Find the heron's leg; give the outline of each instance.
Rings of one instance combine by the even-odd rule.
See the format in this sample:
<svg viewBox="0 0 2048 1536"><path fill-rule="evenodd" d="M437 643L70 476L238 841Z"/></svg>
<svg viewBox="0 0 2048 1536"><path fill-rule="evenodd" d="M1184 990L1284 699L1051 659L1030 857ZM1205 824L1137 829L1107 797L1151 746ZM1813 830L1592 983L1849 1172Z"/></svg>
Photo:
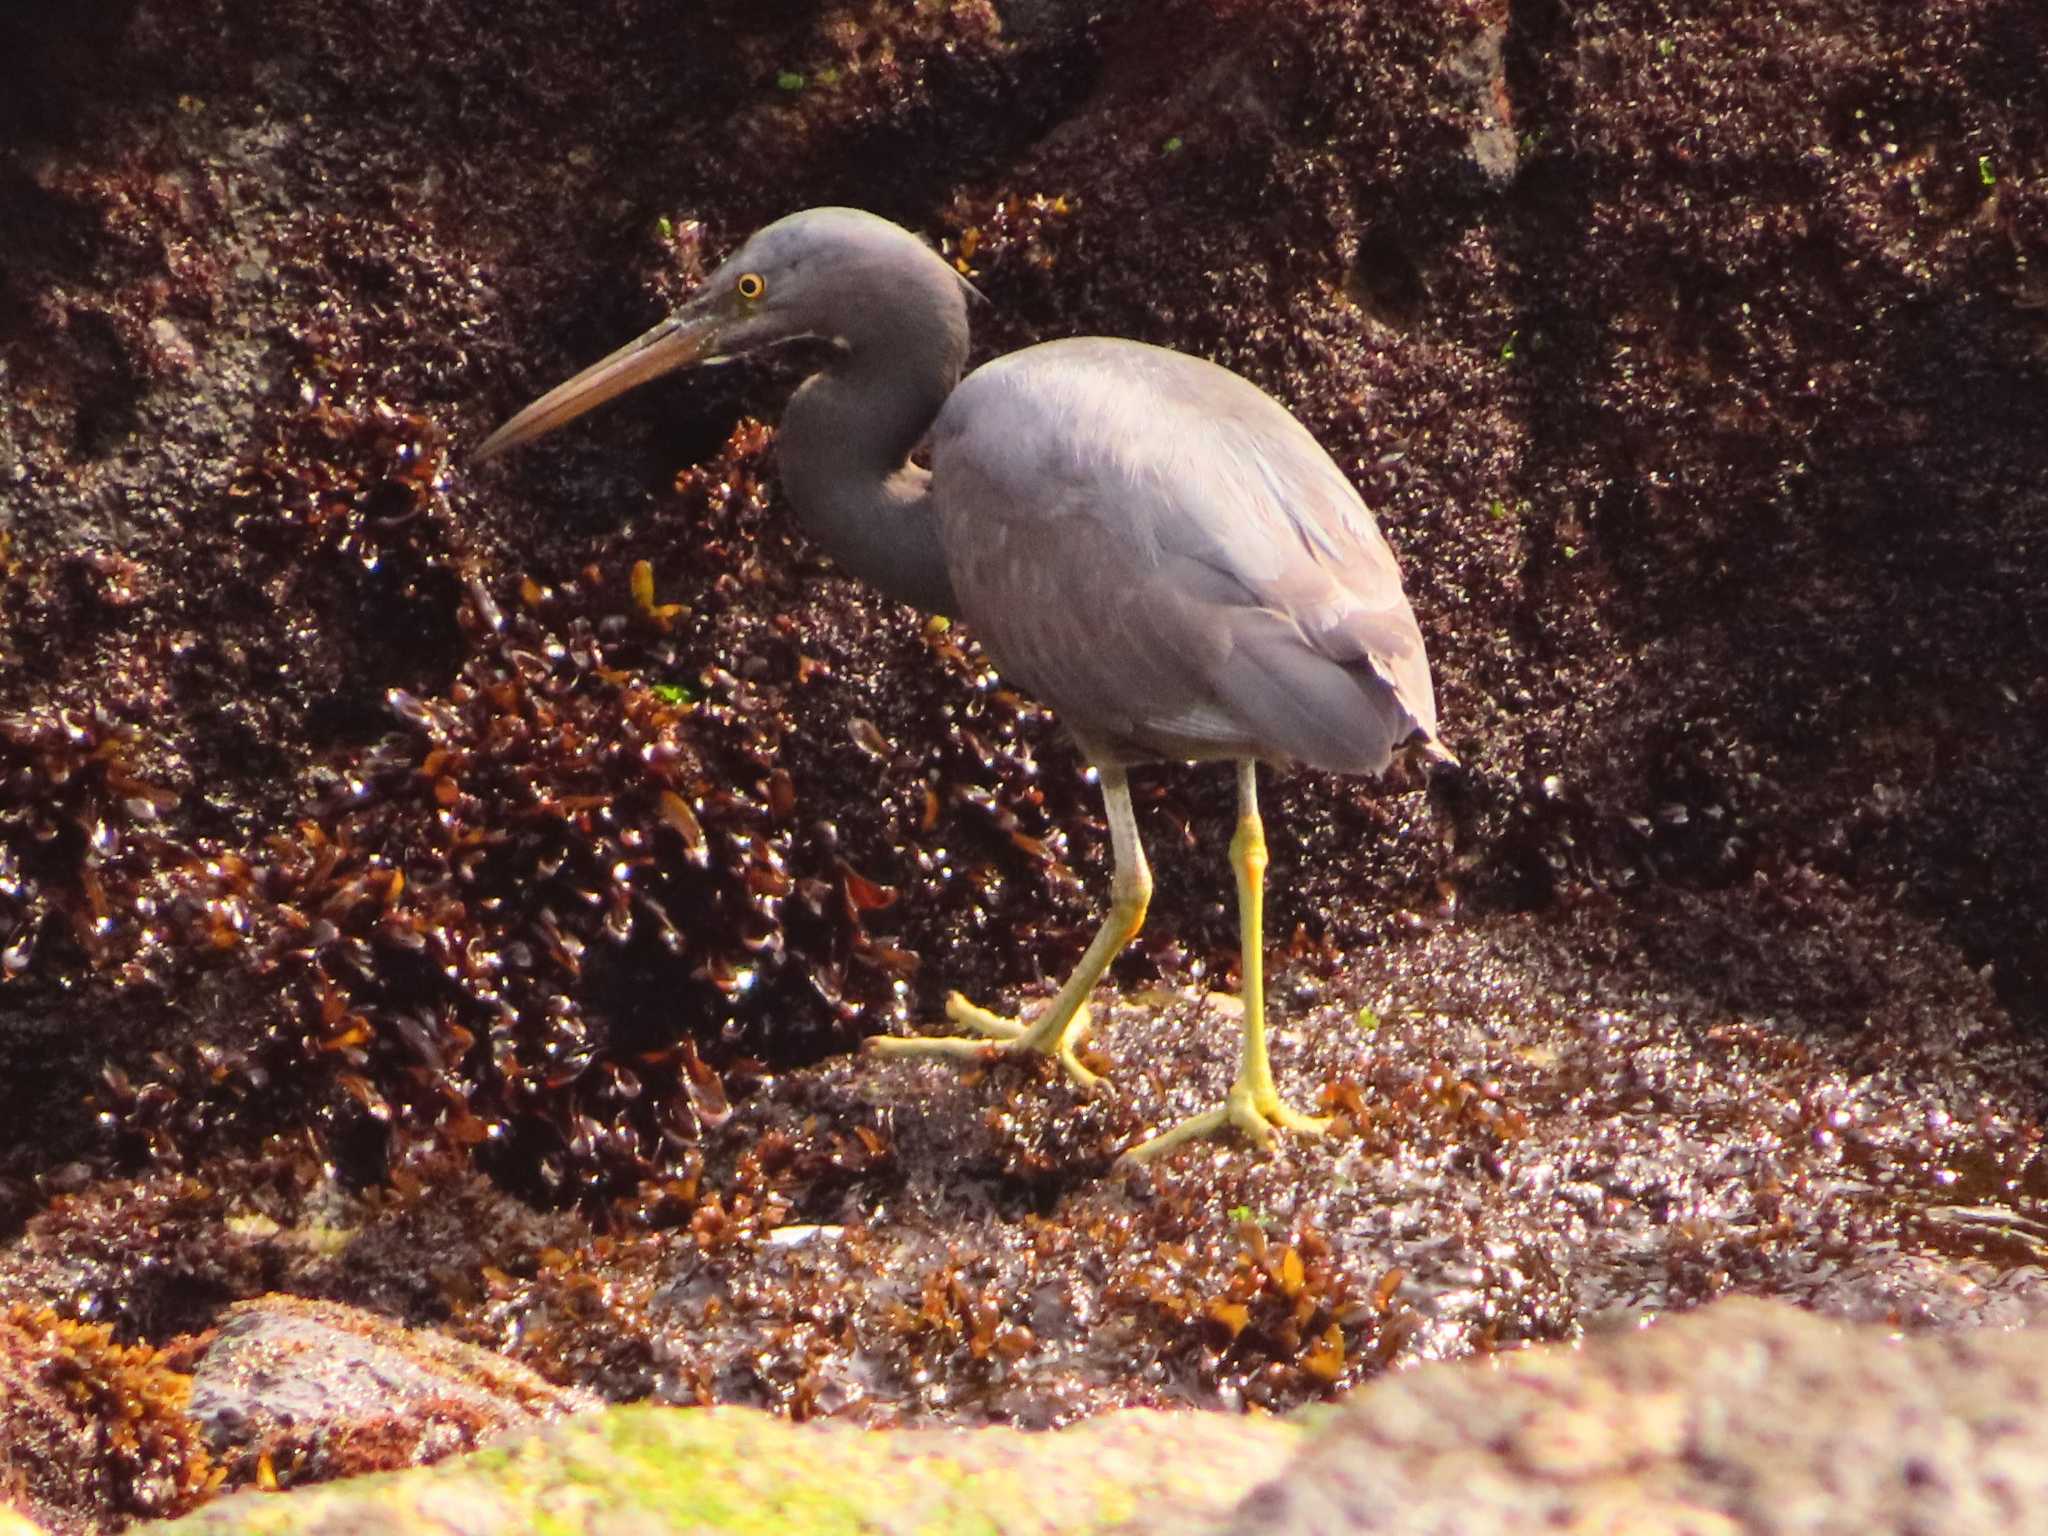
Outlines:
<svg viewBox="0 0 2048 1536"><path fill-rule="evenodd" d="M1054 1057L1079 1085L1092 1088L1100 1078L1080 1063L1074 1051L1088 1030L1087 999L1110 964L1141 928L1152 892L1151 873L1138 835L1125 771L1119 766L1096 763L1111 833L1113 866L1111 907L1087 950L1052 1001L1029 1023L1008 1019L973 1004L956 992L948 998L947 1017L976 1034L964 1037L870 1037L865 1049L881 1055L941 1055L985 1060L1000 1054L1033 1052Z"/></svg>
<svg viewBox="0 0 2048 1536"><path fill-rule="evenodd" d="M1272 1076L1265 1033L1263 986L1263 885L1268 855L1257 805L1255 763L1247 759L1238 763L1239 821L1229 850L1237 884L1241 939L1241 976L1244 1039L1240 1071L1220 1107L1186 1120L1124 1153L1122 1161L1140 1165L1182 1144L1236 1125L1262 1148L1270 1147L1274 1128L1320 1135L1329 1122L1294 1111L1281 1101Z"/></svg>

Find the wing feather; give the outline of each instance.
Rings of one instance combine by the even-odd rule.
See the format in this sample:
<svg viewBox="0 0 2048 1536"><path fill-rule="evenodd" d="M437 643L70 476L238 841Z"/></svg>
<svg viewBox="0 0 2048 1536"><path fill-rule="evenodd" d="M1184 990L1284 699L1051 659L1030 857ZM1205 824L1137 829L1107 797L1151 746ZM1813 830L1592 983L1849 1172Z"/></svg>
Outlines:
<svg viewBox="0 0 2048 1536"><path fill-rule="evenodd" d="M1392 553L1359 495L1307 431L1263 391L1213 364L1137 343L1088 338L1025 349L976 371L954 393L934 430L933 484L949 567L963 611L1008 677L1049 702L1078 733L1138 755L1289 757L1344 771L1377 771L1410 735L1436 736L1433 691L1419 633Z"/></svg>

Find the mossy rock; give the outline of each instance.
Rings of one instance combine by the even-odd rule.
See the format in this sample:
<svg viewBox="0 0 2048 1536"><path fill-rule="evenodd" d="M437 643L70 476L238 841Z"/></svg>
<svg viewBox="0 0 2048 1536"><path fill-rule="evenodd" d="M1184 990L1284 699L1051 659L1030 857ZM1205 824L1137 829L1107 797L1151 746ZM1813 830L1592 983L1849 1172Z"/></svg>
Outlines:
<svg viewBox="0 0 2048 1536"><path fill-rule="evenodd" d="M1250 1486L1279 1469L1302 1430L1276 1419L1136 1411L1114 1414L1053 1434L1001 1428L878 1433L840 1424L795 1425L746 1408L681 1409L635 1406L588 1414L427 1469L347 1480L283 1497L249 1492L226 1499L167 1529L211 1533L529 1530L559 1536L588 1532L803 1533L812 1536L886 1532L903 1536L1069 1536L1110 1530L1143 1513L1172 1508L1192 1521L1227 1510Z"/></svg>

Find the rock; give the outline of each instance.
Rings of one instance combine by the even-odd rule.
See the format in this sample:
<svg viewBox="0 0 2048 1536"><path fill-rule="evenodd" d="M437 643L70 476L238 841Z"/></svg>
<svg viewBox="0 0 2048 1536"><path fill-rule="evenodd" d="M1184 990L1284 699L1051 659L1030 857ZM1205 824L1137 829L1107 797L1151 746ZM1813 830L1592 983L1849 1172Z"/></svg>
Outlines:
<svg viewBox="0 0 2048 1536"><path fill-rule="evenodd" d="M2048 1429L2040 1413L2048 1328L2005 1334L1988 1330L1901 1342L1881 1328L1837 1324L1776 1303L1737 1298L1642 1330L1600 1337L1582 1349L1548 1347L1384 1381L1355 1395L1285 1469L1203 1536L1457 1532L1464 1536L1548 1530L1658 1536L1757 1536L1826 1531L1970 1536L2037 1528L2048 1503ZM1142 1531L1186 1530L1148 1520Z"/></svg>
<svg viewBox="0 0 2048 1536"><path fill-rule="evenodd" d="M1505 17L1489 21L1470 41L1457 48L1446 61L1446 71L1470 120L1465 149L1473 165L1490 184L1498 186L1510 182L1520 166L1512 100L1508 85L1505 54L1508 29Z"/></svg>
<svg viewBox="0 0 2048 1536"><path fill-rule="evenodd" d="M855 7L633 0L581 8L286 0L267 6L0 5L0 356L0 1295L110 1333L50 1346L165 1403L228 1304L277 1289L425 1319L622 1402L652 1395L913 1423L1068 1423L1119 1407L1297 1405L1440 1358L1586 1336L1599 1318L1764 1294L1911 1331L2024 1320L2048 1307L2044 1236L2048 685L2048 154L2038 107L2048 36L2021 3L1274 5L1093 6L1078 0ZM934 1019L947 989L1027 1010L1072 963L1100 917L1106 857L1099 800L1049 716L993 683L966 622L939 633L821 565L779 497L771 440L796 364L720 370L619 405L518 464L473 474L465 451L531 392L650 323L769 212L852 201L905 220L972 270L977 357L1077 333L1137 335L1227 362L1285 399L1352 477L1401 557L1464 771L1425 792L1297 774L1271 778L1274 1051L1284 1086L1346 1122L1321 1143L1203 1149L1131 1180L1102 1177L1121 1146L1222 1091L1234 1034L1199 994L1231 983L1228 774L1147 769L1141 815L1160 876L1147 928L1096 1011L1113 1090L1084 1105L1029 1077L848 1060L858 1034ZM161 1455L114 1467L122 1422L15 1391L0 1446L33 1449L68 1502L50 1524L108 1525L188 1459L167 1414Z"/></svg>
<svg viewBox="0 0 2048 1536"><path fill-rule="evenodd" d="M476 1446L503 1432L596 1405L590 1395L553 1386L531 1371L496 1355L425 1330L411 1330L352 1307L273 1294L234 1306L194 1372L188 1411L216 1455L229 1464L261 1460L260 1481L290 1482L430 1461Z"/></svg>
<svg viewBox="0 0 2048 1536"><path fill-rule="evenodd" d="M552 1530L644 1533L788 1530L807 1533L996 1530L1007 1536L1286 1533L1292 1536L1441 1532L1487 1536L1540 1529L1659 1536L1843 1532L1968 1536L2024 1530L2048 1497L2048 1430L2040 1414L2048 1328L1900 1341L1878 1328L1836 1324L1779 1304L1737 1298L1642 1330L1420 1370L1363 1389L1312 1428L1296 1420L1131 1410L1042 1435L1008 1428L861 1432L839 1424L794 1425L753 1411L629 1408L585 1416L425 1471L360 1480L279 1499L236 1495L178 1524L190 1532L405 1531L460 1533L529 1528L543 1510ZM1232 1496L1259 1477L1268 1479L1230 1508Z"/></svg>
<svg viewBox="0 0 2048 1536"><path fill-rule="evenodd" d="M630 1407L575 1418L483 1452L416 1472L362 1479L285 1498L236 1495L175 1529L196 1532L428 1532L456 1536L535 1528L657 1536L661 1532L785 1531L810 1536L860 1532L1000 1531L1008 1536L1109 1531L1146 1509L1168 1514L1184 1528L1278 1468L1302 1431L1283 1420L1132 1410L1047 1434L1004 1428L870 1432L835 1423L796 1425L754 1410Z"/></svg>
<svg viewBox="0 0 2048 1536"><path fill-rule="evenodd" d="M197 362L197 355L191 343L175 323L166 317L159 317L149 322L147 334L160 362L165 368L182 373L194 367Z"/></svg>

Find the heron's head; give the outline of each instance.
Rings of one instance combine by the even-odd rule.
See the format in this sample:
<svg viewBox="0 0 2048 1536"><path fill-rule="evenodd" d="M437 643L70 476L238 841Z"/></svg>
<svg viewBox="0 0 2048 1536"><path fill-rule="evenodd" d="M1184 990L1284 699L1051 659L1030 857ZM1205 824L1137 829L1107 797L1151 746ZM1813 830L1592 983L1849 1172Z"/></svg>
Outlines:
<svg viewBox="0 0 2048 1536"><path fill-rule="evenodd" d="M493 432L476 454L478 463L540 436L648 380L686 366L730 359L784 341L812 336L855 346L870 337L881 341L904 323L936 322L966 344L965 295L973 291L937 253L903 228L859 209L825 207L792 214L757 231L714 272L681 308L639 337L531 403Z"/></svg>

